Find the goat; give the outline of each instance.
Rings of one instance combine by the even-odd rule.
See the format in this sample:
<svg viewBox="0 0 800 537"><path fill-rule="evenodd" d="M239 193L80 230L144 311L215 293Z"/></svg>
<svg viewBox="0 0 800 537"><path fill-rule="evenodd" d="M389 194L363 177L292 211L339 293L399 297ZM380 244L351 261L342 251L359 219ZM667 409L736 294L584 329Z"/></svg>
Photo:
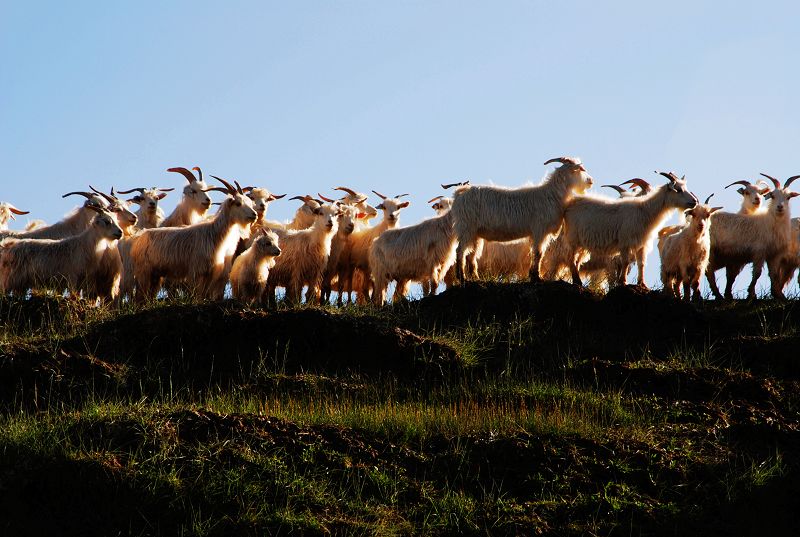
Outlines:
<svg viewBox="0 0 800 537"><path fill-rule="evenodd" d="M0 237L11 236L21 239L49 239L56 240L78 235L87 229L93 220L97 209L106 209L108 205L107 200L98 194L90 192L70 192L63 195L62 199L73 195L79 195L87 198L83 205L75 210L60 221L50 225L41 226L29 231L21 232L13 231L6 231L0 232Z"/></svg>
<svg viewBox="0 0 800 537"><path fill-rule="evenodd" d="M226 188L214 187L206 189L224 192L229 196L223 201L214 219L185 227L164 227L147 229L130 239L130 251L137 290L136 294L139 299L155 297L161 278L177 281L186 280L199 296L212 299L222 299L231 266L233 256L240 237L242 227L252 224L258 218L251 201L240 188L238 190L225 180L215 177Z"/></svg>
<svg viewBox="0 0 800 537"><path fill-rule="evenodd" d="M376 226L353 231L348 241L340 256L338 279L338 293L337 304L341 305L343 293L346 289L349 293L348 301L352 301L352 294L355 289L353 284L358 270L362 276L358 291L358 303L364 304L368 300L371 283L371 276L369 262L369 250L374 240L385 231L396 227L399 220L399 212L410 205L408 201L400 202L399 198L409 194L403 194L390 198L376 191L372 191L383 200L376 208L382 210L383 218Z"/></svg>
<svg viewBox="0 0 800 537"><path fill-rule="evenodd" d="M341 255L347 246L350 236L357 227L358 217L363 214L357 207L340 202L336 202L340 210L338 218L338 229L331 242L331 249L328 261L322 277L322 303L328 303L331 295L333 282L337 275L340 268L340 263Z"/></svg>
<svg viewBox="0 0 800 537"><path fill-rule="evenodd" d="M755 185L745 180L740 180L727 185L726 189L735 185L743 185L736 190L742 197L742 204L737 214L750 215L763 211L762 204L763 196L769 192L769 188L764 181L759 181ZM727 299L732 299L732 291L736 279L746 264L746 262L732 258L725 261L726 281L726 285L724 296ZM722 298L716 283L716 278L708 280L713 295L718 299ZM718 226L727 224L727 219L718 219L715 225ZM714 263L723 262L723 258L717 257ZM724 267L720 266L716 270Z"/></svg>
<svg viewBox="0 0 800 537"><path fill-rule="evenodd" d="M12 237L0 241L0 287L3 292L8 292L18 295L24 295L28 289L43 286L52 286L59 290L66 287L71 294L77 293L93 279L97 268L106 250L104 244L109 241L116 241L122 237L122 230L117 223L115 216L100 207L89 204L87 210L96 213L88 228L79 234L61 239L35 239Z"/></svg>
<svg viewBox="0 0 800 537"><path fill-rule="evenodd" d="M369 252L369 264L374 284L373 300L376 305L384 305L386 298L386 292L389 282L396 280L397 284L393 301L403 299L408 290L408 282L416 280L429 284L429 294L435 294L440 281L455 261L456 242L454 233L452 211L411 226L386 230L373 240Z"/></svg>
<svg viewBox="0 0 800 537"><path fill-rule="evenodd" d="M286 291L286 300L291 303L300 303L303 285L307 285L306 302L319 301L319 293L322 283L322 275L327 265L330 254L332 239L337 232L339 207L331 204L324 204L314 209L315 221L309 229L287 231L280 235L282 253L272 268L266 287L266 297L268 302L275 301L275 287L284 287Z"/></svg>
<svg viewBox="0 0 800 537"><path fill-rule="evenodd" d="M2 202L0 205L0 231L8 230L8 224L9 220L16 220L15 215L20 215L29 214L29 211L23 211L17 208L10 203L6 202Z"/></svg>
<svg viewBox="0 0 800 537"><path fill-rule="evenodd" d="M368 221L371 219L376 217L378 213L376 208L367 203L368 196L346 187L339 186L333 189L342 191L347 194L338 200L343 204L353 206L358 210L358 220Z"/></svg>
<svg viewBox="0 0 800 537"><path fill-rule="evenodd" d="M710 287L716 299L722 299L716 284L714 272L720 268L735 264L752 263L752 277L748 289L748 299L755 299L755 285L763 270L763 264L767 264L773 298L783 299L783 275L782 262L789 251L792 243L791 231L792 227L789 201L800 194L788 190L789 185L800 176L789 177L783 187L777 179L761 173L773 182L774 188L764 196L769 200L767 211L750 214L742 214L722 212L715 215L715 223L711 230L711 253L706 275ZM728 293L730 287L726 287L726 298L733 298Z"/></svg>
<svg viewBox="0 0 800 537"><path fill-rule="evenodd" d="M140 192L126 201L139 205L139 209L135 212L138 218L138 224L141 229L147 229L159 227L165 219L164 211L159 206L159 201L165 198L168 192L174 191L174 188L161 188L153 187L148 189L143 187L137 187L132 189L123 191L118 191L119 194L129 194L135 192Z"/></svg>
<svg viewBox="0 0 800 537"><path fill-rule="evenodd" d="M671 210L693 208L698 201L686 188L686 181L673 173L660 172L669 182L656 188L649 194L644 196L614 200L584 197L577 197L568 202L564 216L564 233L572 280L575 285L581 285L579 256L586 252L592 255L612 255L618 253L621 257L620 270L616 276L616 284L623 285L631 260L635 256L638 274L637 285L647 288L644 281L645 256L653 237L654 231Z"/></svg>
<svg viewBox="0 0 800 537"><path fill-rule="evenodd" d="M559 161L562 165L555 170L539 185L513 189L491 186L474 186L456 191L452 208L455 231L458 242L457 250L456 275L459 281L464 282L465 256L476 249L478 239L506 241L528 237L531 241L531 263L529 274L531 281L540 281L540 266L544 242L548 236L557 232L563 218L564 206L574 193L581 193L592 185L592 179L578 158L561 157L547 160L544 165Z"/></svg>
<svg viewBox="0 0 800 537"><path fill-rule="evenodd" d="M580 274L582 278L589 277L589 286L596 289L600 287L605 279L610 285L614 281L619 279L620 260L618 255L602 254L595 252L591 256L586 253L582 254ZM570 253L564 233L560 232L557 236L551 238L544 252L541 265L544 279L550 281L570 278ZM619 193L619 198L629 198L638 197L648 194L652 191L652 186L642 178L633 178L618 185L614 184L600 186L611 188ZM631 190L624 190L623 185L631 184Z"/></svg>
<svg viewBox="0 0 800 537"><path fill-rule="evenodd" d="M274 232L260 229L250 247L237 257L232 266L230 277L233 298L252 303L262 299L268 278L270 269L274 266L276 257L281 255L281 250L279 246L279 238Z"/></svg>
<svg viewBox="0 0 800 537"><path fill-rule="evenodd" d="M183 195L180 201L172 213L161 222L160 227L170 227L187 226L201 222L205 216L211 205L211 200L207 193L208 187L203 178L201 169L198 167L191 168L199 173L197 179L192 172L185 168L181 167L174 167L167 170L168 171L182 174L189 183L183 188Z"/></svg>
<svg viewBox="0 0 800 537"><path fill-rule="evenodd" d="M712 194L703 203L685 211L684 215L691 218L679 232L673 232L671 227L659 231L658 248L661 261L661 279L665 293L672 295L676 298L680 298L680 285L683 284L683 300L688 300L701 301L700 280L708 265L710 250L710 234L709 229L712 225L711 216L723 208L708 206Z"/></svg>

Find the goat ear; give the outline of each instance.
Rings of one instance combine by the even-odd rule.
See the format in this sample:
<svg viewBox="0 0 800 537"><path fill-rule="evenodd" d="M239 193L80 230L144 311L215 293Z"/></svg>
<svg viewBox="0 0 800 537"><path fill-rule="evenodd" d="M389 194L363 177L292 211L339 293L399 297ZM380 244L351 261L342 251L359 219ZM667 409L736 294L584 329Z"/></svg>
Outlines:
<svg viewBox="0 0 800 537"><path fill-rule="evenodd" d="M367 215L366 213L360 212L361 213L357 213L356 218L359 219L364 219Z"/></svg>
<svg viewBox="0 0 800 537"><path fill-rule="evenodd" d="M160 193L157 197L158 200L160 200L164 199L167 195L167 193Z"/></svg>
<svg viewBox="0 0 800 537"><path fill-rule="evenodd" d="M382 202L375 207L377 209L384 210L385 208L384 204Z"/></svg>
<svg viewBox="0 0 800 537"><path fill-rule="evenodd" d="M720 206L718 207L712 207L710 210L710 214L713 214L718 211L723 209L724 208Z"/></svg>
<svg viewBox="0 0 800 537"><path fill-rule="evenodd" d="M398 206L399 209L405 208L409 206L410 204L410 202L406 201L407 202L400 203Z"/></svg>
<svg viewBox="0 0 800 537"><path fill-rule="evenodd" d="M321 209L318 207L314 208L313 207L312 212L316 215L320 215L321 213Z"/></svg>
<svg viewBox="0 0 800 537"><path fill-rule="evenodd" d="M693 212L693 209L687 209L684 211L684 215L689 216L691 216Z"/></svg>
<svg viewBox="0 0 800 537"><path fill-rule="evenodd" d="M740 187L740 188L737 189L737 191L740 195L744 196L745 192L745 189Z"/></svg>
<svg viewBox="0 0 800 537"><path fill-rule="evenodd" d="M767 192L769 193L764 194L764 199L768 200L773 198L772 192Z"/></svg>
<svg viewBox="0 0 800 537"><path fill-rule="evenodd" d="M133 203L139 203L142 201L142 197L138 195L135 196L126 200L127 201Z"/></svg>
<svg viewBox="0 0 800 537"><path fill-rule="evenodd" d="M787 199L791 199L795 197L800 196L800 193L796 192L792 192L788 194Z"/></svg>

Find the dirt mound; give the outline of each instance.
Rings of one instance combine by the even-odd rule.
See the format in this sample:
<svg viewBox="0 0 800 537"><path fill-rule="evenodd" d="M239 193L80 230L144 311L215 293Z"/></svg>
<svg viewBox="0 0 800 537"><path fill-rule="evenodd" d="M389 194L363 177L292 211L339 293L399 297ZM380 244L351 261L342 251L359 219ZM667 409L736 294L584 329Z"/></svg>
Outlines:
<svg viewBox="0 0 800 537"><path fill-rule="evenodd" d="M657 351L671 350L680 342L701 342L708 334L708 322L703 313L692 305L677 301L658 292L644 290L635 286L617 287L603 297L565 282L523 283L509 284L478 282L452 288L437 296L421 300L418 307L420 323L427 326L462 326L483 321L509 321L528 317L539 321L550 320L553 328L543 345L559 345L562 350L566 342L578 345L580 354L617 360L633 350L645 348Z"/></svg>
<svg viewBox="0 0 800 537"><path fill-rule="evenodd" d="M364 373L386 373L404 376L420 374L430 369L458 367L458 356L452 348L398 327L388 326L375 318L344 315L310 308L273 312L240 310L225 302L192 306L170 306L119 317L92 327L87 334L64 343L66 349L92 354L104 360L142 366L158 363L175 374L206 381L238 375L247 379L260 369L289 373L323 371L330 375L346 370Z"/></svg>

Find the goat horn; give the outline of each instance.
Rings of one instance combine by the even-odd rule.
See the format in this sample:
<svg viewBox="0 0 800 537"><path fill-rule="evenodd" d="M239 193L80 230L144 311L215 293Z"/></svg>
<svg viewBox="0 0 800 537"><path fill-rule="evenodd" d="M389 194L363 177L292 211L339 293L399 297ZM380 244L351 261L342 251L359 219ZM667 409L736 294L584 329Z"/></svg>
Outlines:
<svg viewBox="0 0 800 537"><path fill-rule="evenodd" d="M236 188L227 181L216 176L212 175L210 176L223 184L227 189L228 187L228 193L233 194L237 193L237 192Z"/></svg>
<svg viewBox="0 0 800 537"><path fill-rule="evenodd" d="M328 198L319 193L318 192L318 197L325 201L325 202L332 203L336 201L330 198Z"/></svg>
<svg viewBox="0 0 800 537"><path fill-rule="evenodd" d="M372 190L373 194L374 193L382 199L384 200L388 198L387 197L383 195L376 191Z"/></svg>
<svg viewBox="0 0 800 537"><path fill-rule="evenodd" d="M255 187L251 186L245 186L247 187L242 187L243 194L244 193L248 193L255 189Z"/></svg>
<svg viewBox="0 0 800 537"><path fill-rule="evenodd" d="M31 212L27 211L23 211L18 209L12 205L8 204L8 209L13 213L19 215L29 214Z"/></svg>
<svg viewBox="0 0 800 537"><path fill-rule="evenodd" d="M652 188L649 182L641 178L634 178L624 182L620 184L622 185L631 184L637 186L646 191Z"/></svg>
<svg viewBox="0 0 800 537"><path fill-rule="evenodd" d="M405 194L402 194L395 196L395 199L399 198L410 195L407 193L403 193Z"/></svg>
<svg viewBox="0 0 800 537"><path fill-rule="evenodd" d="M714 193L711 193L706 199L703 204L706 205L708 204L710 200L714 195Z"/></svg>
<svg viewBox="0 0 800 537"><path fill-rule="evenodd" d="M470 180L466 180L466 181L456 183L446 184L441 184L442 189L447 189L458 186L464 186L469 185Z"/></svg>
<svg viewBox="0 0 800 537"><path fill-rule="evenodd" d="M600 186L614 189L615 190L620 194L622 194L626 192L627 191L623 188L617 185L611 184L605 184Z"/></svg>
<svg viewBox="0 0 800 537"><path fill-rule="evenodd" d="M231 194L232 193L229 189L221 187L215 187L209 187L205 189L202 190L205 192L209 192L213 191L220 192L227 194Z"/></svg>
<svg viewBox="0 0 800 537"><path fill-rule="evenodd" d="M800 175L794 175L796 176L792 176L787 179L784 185L784 188L788 188L791 183L795 180L799 178L800 178Z"/></svg>
<svg viewBox="0 0 800 537"><path fill-rule="evenodd" d="M203 181L203 177L202 170L197 166L196 166L192 168L193 171L197 171L199 176L199 181L201 182Z"/></svg>
<svg viewBox="0 0 800 537"><path fill-rule="evenodd" d="M174 172L182 174L187 180L190 184L197 181L197 179L193 173L187 169L183 167L174 167L166 170L169 172Z"/></svg>
<svg viewBox="0 0 800 537"><path fill-rule="evenodd" d="M89 185L91 190L104 198L110 203L112 203L112 204L116 202L115 198L101 191L100 191L91 185Z"/></svg>
<svg viewBox="0 0 800 537"><path fill-rule="evenodd" d="M728 185L724 187L726 189L732 186L737 184L742 185L746 187L751 185L753 184L748 181L744 180L738 180L740 181L735 181Z"/></svg>
<svg viewBox="0 0 800 537"><path fill-rule="evenodd" d="M678 180L678 179L677 175L673 172L661 172L655 171L655 173L657 173L669 179L671 181L669 182L674 182Z"/></svg>
<svg viewBox="0 0 800 537"><path fill-rule="evenodd" d="M94 198L94 194L86 192L78 191L74 191L76 192L70 192L66 194L62 195L62 199L72 195L80 195L85 197L88 199L92 199Z"/></svg>
<svg viewBox="0 0 800 537"><path fill-rule="evenodd" d="M431 203L435 201L437 201L445 197L446 196L441 195L436 197L435 197L427 201L426 203Z"/></svg>
<svg viewBox="0 0 800 537"><path fill-rule="evenodd" d="M133 188L129 190L119 191L117 192L120 194L128 194L137 191L142 194L144 194L145 188L141 187L136 187L138 188Z"/></svg>
<svg viewBox="0 0 800 537"><path fill-rule="evenodd" d="M176 189L174 188L158 188L159 191L164 192L168 192L173 191Z"/></svg>
<svg viewBox="0 0 800 537"><path fill-rule="evenodd" d="M574 165L576 164L576 160L571 157L555 157L557 158L552 158L548 160L543 165L547 165L554 162L558 162L567 165L565 164L570 164Z"/></svg>
<svg viewBox="0 0 800 537"><path fill-rule="evenodd" d="M239 181L234 180L234 183L239 194L244 194L244 192L241 186L238 182Z"/></svg>
<svg viewBox="0 0 800 537"><path fill-rule="evenodd" d="M781 184L779 180L775 179L775 178L763 173L759 174L769 179L773 182L775 189L779 189L781 188Z"/></svg>
<svg viewBox="0 0 800 537"><path fill-rule="evenodd" d="M298 200L306 202L311 199L310 196L307 195L303 196L295 196L289 199L292 200Z"/></svg>
<svg viewBox="0 0 800 537"><path fill-rule="evenodd" d="M333 189L343 191L350 195L354 197L358 195L356 192L349 188L340 186Z"/></svg>
<svg viewBox="0 0 800 537"><path fill-rule="evenodd" d="M287 194L280 195L270 194L271 200L275 200L284 198L286 195Z"/></svg>

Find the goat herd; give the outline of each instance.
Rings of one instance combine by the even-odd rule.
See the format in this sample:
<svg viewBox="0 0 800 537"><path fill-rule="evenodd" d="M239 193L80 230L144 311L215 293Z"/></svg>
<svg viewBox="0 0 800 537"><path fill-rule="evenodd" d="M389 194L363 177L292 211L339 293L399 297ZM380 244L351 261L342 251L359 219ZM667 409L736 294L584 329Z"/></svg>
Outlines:
<svg viewBox="0 0 800 537"><path fill-rule="evenodd" d="M412 281L421 283L425 295L435 294L440 283L451 285L466 278L551 279L569 278L578 286L587 277L593 286L625 284L631 263L637 262L637 284L644 285L645 256L656 238L661 260L661 276L665 292L687 299L700 300L700 278L705 273L714 296L721 299L714 272L726 268L725 298L731 298L733 281L746 263L753 266L748 295L751 299L765 263L768 268L772 296L779 299L799 264L800 219L791 220L789 200L799 194L787 189L799 175L782 182L762 173L772 183L737 181L743 201L738 213L722 212L688 191L685 179L662 171L667 183L654 187L639 177L611 187L619 193L618 200L585 194L594 182L578 158L560 157L544 162L561 164L538 185L512 189L463 183L441 186L454 189L453 198L440 196L429 201L438 215L409 227L398 227L399 214L410 202L376 193L381 202L373 208L365 195L345 187L335 188L344 195L339 199L305 196L290 198L302 202L291 222L277 223L266 218L268 204L285 196L211 176L223 186L207 186L200 169L171 168L167 171L183 174L188 183L175 210L166 218L158 203L174 188L139 188L107 193L96 190L66 193L87 198L82 206L56 224L31 223L25 231L8 231L8 220L25 213L8 203L0 203L0 291L17 295L44 289L105 301L154 299L162 288L167 294L190 293L202 298L221 299L229 281L233 296L244 301L274 303L276 287L284 288L287 301L299 303L304 286L306 302L328 303L335 288L338 301L384 304L389 283L396 280L395 301L404 298ZM658 229L673 210L683 211L682 224ZM217 212L209 216L211 190L226 194ZM369 225L380 209L383 214L379 224ZM135 194L125 201L117 195Z"/></svg>

